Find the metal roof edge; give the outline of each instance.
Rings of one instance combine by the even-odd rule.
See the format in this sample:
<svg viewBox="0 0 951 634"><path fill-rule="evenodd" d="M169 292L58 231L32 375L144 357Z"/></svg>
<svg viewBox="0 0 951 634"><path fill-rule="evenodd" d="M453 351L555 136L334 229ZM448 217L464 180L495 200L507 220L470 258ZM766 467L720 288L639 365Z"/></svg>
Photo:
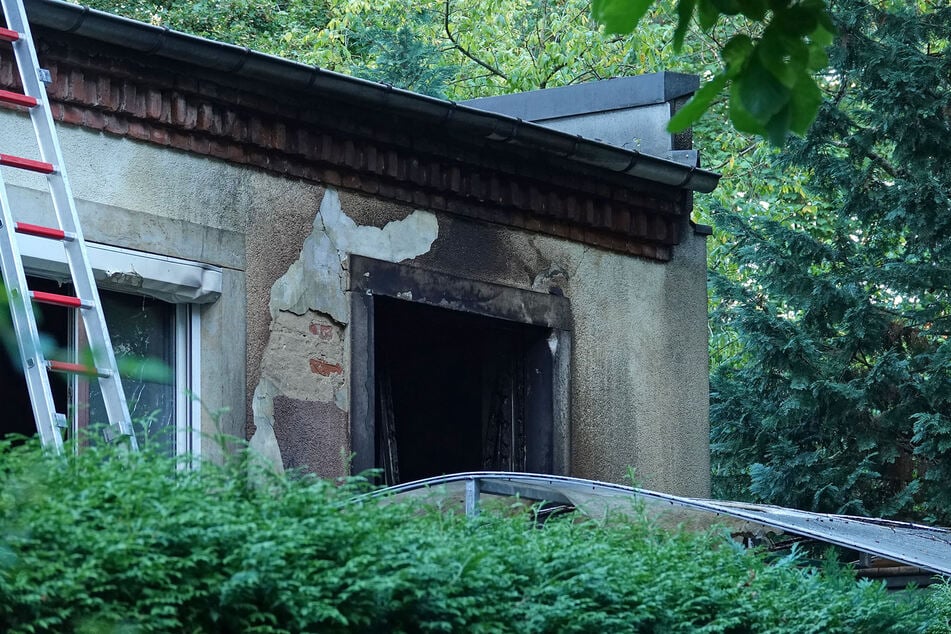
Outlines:
<svg viewBox="0 0 951 634"><path fill-rule="evenodd" d="M532 494L544 496L546 490L560 497L574 493L598 493L623 495L662 502L666 504L728 516L890 559L944 575L951 575L951 529L889 520L803 511L771 505L685 497L621 485L565 476L512 472L481 471L439 476L386 488L361 496L357 500L408 492L455 482L501 482L526 484ZM525 494L526 499L549 499ZM560 501L557 496L549 501ZM941 556L935 559L936 550Z"/></svg>
<svg viewBox="0 0 951 634"><path fill-rule="evenodd" d="M334 72L241 47L183 33L110 14L60 0L25 0L31 25L72 34L145 54L173 60L253 81L261 81L299 91L333 95L341 101L361 101L420 117L429 117L461 132L493 142L524 146L596 168L679 188L705 193L713 191L720 178L719 174L562 132L509 116L488 112L453 102Z"/></svg>

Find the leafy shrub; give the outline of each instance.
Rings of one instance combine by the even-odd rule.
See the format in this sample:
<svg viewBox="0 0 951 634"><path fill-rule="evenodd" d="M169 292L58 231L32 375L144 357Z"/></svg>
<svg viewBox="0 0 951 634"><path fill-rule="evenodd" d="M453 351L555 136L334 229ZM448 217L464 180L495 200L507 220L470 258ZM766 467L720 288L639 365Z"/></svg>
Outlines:
<svg viewBox="0 0 951 634"><path fill-rule="evenodd" d="M197 471L175 470L169 459L150 454L124 455L98 448L66 460L43 456L36 447L6 447L0 453L0 630L11 632L61 631L222 632L915 632L928 628L925 609L890 599L879 584L857 583L846 571L801 569L793 556L769 565L757 554L738 550L717 534L666 533L639 519L606 522L553 519L540 531L523 511L506 517L488 512L475 519L403 503L352 502L361 479L335 483L304 477L279 477L255 468L244 455L224 467L207 464Z"/></svg>

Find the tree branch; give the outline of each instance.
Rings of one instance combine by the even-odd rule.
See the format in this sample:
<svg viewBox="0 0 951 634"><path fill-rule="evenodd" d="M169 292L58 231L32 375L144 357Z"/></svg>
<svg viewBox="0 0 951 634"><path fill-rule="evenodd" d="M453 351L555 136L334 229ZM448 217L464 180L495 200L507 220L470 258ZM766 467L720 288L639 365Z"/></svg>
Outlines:
<svg viewBox="0 0 951 634"><path fill-rule="evenodd" d="M494 75L503 79L509 81L507 75L498 69L480 59L474 55L457 41L450 29L450 4L451 0L445 0L444 24L445 32L449 40L458 51L468 58Z"/></svg>

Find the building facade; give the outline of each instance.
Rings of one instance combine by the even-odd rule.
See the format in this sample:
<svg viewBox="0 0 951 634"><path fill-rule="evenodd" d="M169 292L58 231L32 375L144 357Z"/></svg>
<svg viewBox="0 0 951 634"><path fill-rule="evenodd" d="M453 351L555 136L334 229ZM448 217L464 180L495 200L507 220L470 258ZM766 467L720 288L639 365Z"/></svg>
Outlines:
<svg viewBox="0 0 951 634"><path fill-rule="evenodd" d="M705 228L690 223L693 192L711 191L718 177L699 168L689 136L671 137L662 128L697 80L666 73L551 93L457 105L50 0L27 2L42 63L50 70L54 116L118 354L159 360L170 370L164 380L142 370L125 384L141 429L170 450L214 456L225 446L212 440L218 432L243 438L280 468L301 468L327 477L377 467L389 482L477 469L533 471L620 482L633 466L644 487L700 496L709 492ZM49 224L50 205L41 176L3 171L19 219ZM0 111L0 152L34 156L29 117L9 109ZM62 259L45 245L23 242L29 272L39 285L55 286L64 279ZM59 387L77 431L97 417L95 388L76 379ZM49 311L41 325L66 353L81 349L82 333L69 314ZM0 89L16 89L19 81L8 49L0 49ZM4 432L27 427L23 415ZM14 399L18 389L11 377L6 389Z"/></svg>

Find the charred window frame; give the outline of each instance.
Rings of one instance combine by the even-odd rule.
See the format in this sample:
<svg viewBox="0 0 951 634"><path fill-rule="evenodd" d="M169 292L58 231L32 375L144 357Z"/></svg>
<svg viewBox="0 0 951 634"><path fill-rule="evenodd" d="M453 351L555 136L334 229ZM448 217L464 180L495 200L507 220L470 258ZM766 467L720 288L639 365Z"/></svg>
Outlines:
<svg viewBox="0 0 951 634"><path fill-rule="evenodd" d="M527 373L524 428L526 452L524 463L526 472L568 474L570 467L569 383L571 348L571 317L569 300L563 296L520 289L438 273L406 265L390 263L359 256L350 256L351 302L350 344L351 348L350 428L353 474L383 465L377 465L377 384L375 350L375 311L378 297L391 298L547 329L548 335L526 350L525 360L531 371Z"/></svg>

